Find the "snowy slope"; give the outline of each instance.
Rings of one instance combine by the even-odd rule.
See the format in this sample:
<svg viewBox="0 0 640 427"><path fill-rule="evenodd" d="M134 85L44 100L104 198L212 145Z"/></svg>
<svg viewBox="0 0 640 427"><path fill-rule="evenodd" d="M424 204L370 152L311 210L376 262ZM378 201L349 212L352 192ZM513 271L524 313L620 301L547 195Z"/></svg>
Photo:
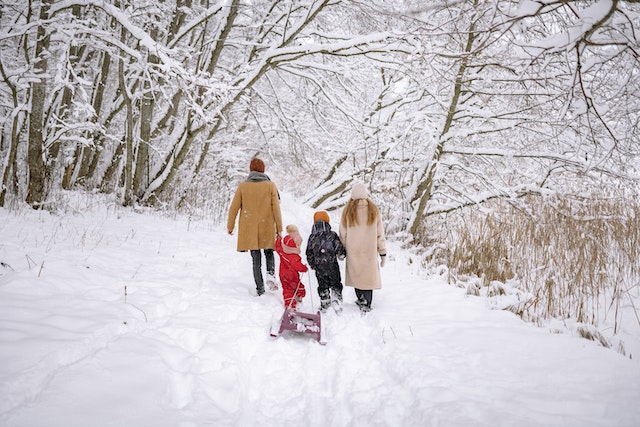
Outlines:
<svg viewBox="0 0 640 427"><path fill-rule="evenodd" d="M640 363L592 342L528 325L507 312L489 310L483 299L465 296L462 290L448 286L441 277L427 277L398 245L391 242L390 261L383 271L383 289L374 293L373 311L362 318L353 303L353 290L345 290L345 310L340 317L331 311L325 317L330 342L322 347L309 336L289 334L274 340L268 333L272 319L282 314L282 296L276 292L254 297L248 253L235 253L235 238L216 225L184 219L164 219L153 214L99 206L58 216L44 212L0 210L0 326L0 426L432 426L637 426L640 414ZM283 196L285 223L296 223L307 240L312 212ZM305 274L302 281L311 287L301 309L312 312L319 305L314 278Z"/></svg>

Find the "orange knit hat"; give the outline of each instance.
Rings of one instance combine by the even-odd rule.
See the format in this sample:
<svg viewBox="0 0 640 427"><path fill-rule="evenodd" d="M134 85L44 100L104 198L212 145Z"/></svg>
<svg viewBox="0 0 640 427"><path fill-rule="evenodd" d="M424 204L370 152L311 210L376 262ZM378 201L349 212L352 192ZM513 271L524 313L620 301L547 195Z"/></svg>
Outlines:
<svg viewBox="0 0 640 427"><path fill-rule="evenodd" d="M314 222L321 220L325 222L330 223L330 218L327 212L325 211L316 211L313 218Z"/></svg>

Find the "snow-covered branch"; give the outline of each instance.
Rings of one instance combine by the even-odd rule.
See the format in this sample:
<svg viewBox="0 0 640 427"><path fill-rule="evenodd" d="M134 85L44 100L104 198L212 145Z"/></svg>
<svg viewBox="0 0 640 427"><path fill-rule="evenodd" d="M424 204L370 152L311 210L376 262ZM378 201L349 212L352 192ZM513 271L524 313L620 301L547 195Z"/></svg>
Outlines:
<svg viewBox="0 0 640 427"><path fill-rule="evenodd" d="M50 10L51 15L53 16L74 6L94 7L103 11L118 23L133 37L141 44L160 59L159 67L169 75L184 76L189 74L180 62L171 56L178 56L176 52L153 39L148 32L133 23L125 13L113 5L103 0L64 0L53 4Z"/></svg>
<svg viewBox="0 0 640 427"><path fill-rule="evenodd" d="M476 148L454 147L449 147L443 152L447 154L454 154L471 156L490 157L516 158L531 159L540 159L555 162L574 167L584 172L594 171L603 173L623 179L640 182L640 175L630 174L624 173L619 170L614 170L595 165L591 162L581 157L562 154L550 151L518 151L502 149L493 149L484 147Z"/></svg>
<svg viewBox="0 0 640 427"><path fill-rule="evenodd" d="M435 205L430 207L426 214L428 216L450 213L454 211L463 209L472 206L477 206L496 199L512 199L521 198L530 195L550 195L555 194L555 192L545 188L533 185L520 185L514 187L491 191L487 191L476 194L470 194L465 196L466 200L454 203Z"/></svg>

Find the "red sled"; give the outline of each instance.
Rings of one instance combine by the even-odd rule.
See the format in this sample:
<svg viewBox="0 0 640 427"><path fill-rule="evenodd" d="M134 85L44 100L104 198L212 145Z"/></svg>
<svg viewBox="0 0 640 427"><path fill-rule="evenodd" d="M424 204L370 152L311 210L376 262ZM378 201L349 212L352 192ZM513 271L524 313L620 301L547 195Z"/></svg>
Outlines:
<svg viewBox="0 0 640 427"><path fill-rule="evenodd" d="M326 334L320 311L315 314L300 312L287 306L279 322L274 322L271 327L270 334L273 337L278 337L285 331L291 331L299 333L312 334L321 345L326 345Z"/></svg>

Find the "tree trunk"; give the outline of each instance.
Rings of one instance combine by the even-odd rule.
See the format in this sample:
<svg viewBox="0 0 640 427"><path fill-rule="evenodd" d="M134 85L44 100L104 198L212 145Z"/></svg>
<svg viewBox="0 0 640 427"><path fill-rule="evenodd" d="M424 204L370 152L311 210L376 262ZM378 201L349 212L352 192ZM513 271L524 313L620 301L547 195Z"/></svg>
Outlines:
<svg viewBox="0 0 640 427"><path fill-rule="evenodd" d="M125 126L125 139L124 143L125 149L124 185L123 206L129 206L133 204L133 159L134 153L133 142L133 106L125 80L124 59L120 57L118 65L119 90L124 100L126 113ZM121 29L121 40L124 41L125 37L125 29Z"/></svg>
<svg viewBox="0 0 640 427"><path fill-rule="evenodd" d="M93 174L92 165L94 169L97 163L92 160L97 157L99 152L99 147L97 142L102 140L95 132L93 136L94 145L91 149L79 145L76 149L73 161L66 167L65 174L63 181L63 188L69 188L74 185L77 179L82 180L89 177ZM100 71L95 83L92 104L94 115L91 119L92 123L98 122L102 109L104 98L104 93L108 78L111 64L111 56L109 52L104 51L100 63ZM91 135L86 134L87 138Z"/></svg>
<svg viewBox="0 0 640 427"><path fill-rule="evenodd" d="M135 172L133 178L133 193L138 199L142 197L144 190L149 183L149 173L148 169L149 159L149 148L151 144L151 123L153 118L154 100L153 86L151 80L151 73L148 72L142 83L142 90L139 121L139 140L137 146L136 163ZM147 50L148 64L152 65L158 63L158 58ZM155 38L157 32L154 28L150 35Z"/></svg>
<svg viewBox="0 0 640 427"><path fill-rule="evenodd" d="M106 193L110 192L114 189L110 186L117 187L116 176L119 169L124 151L125 143L121 142L116 148L110 163L105 172L102 178L100 185L100 191Z"/></svg>
<svg viewBox="0 0 640 427"><path fill-rule="evenodd" d="M16 195L18 187L17 176L17 155L19 139L20 114L17 113L19 106L18 92L16 86L10 82L5 72L3 64L0 59L0 75L2 75L4 81L10 89L13 103L13 109L11 125L11 132L9 144L9 150L6 164L2 176L2 180L0 183L0 207L5 206L6 199L6 195L9 189ZM3 132L3 140L4 138L4 130Z"/></svg>
<svg viewBox="0 0 640 427"><path fill-rule="evenodd" d="M471 22L469 28L465 47L455 79L453 94L447 112L444 125L437 144L428 163L422 171L419 177L419 182L411 200L412 203L418 201L418 205L414 208L414 214L409 226L409 232L413 237L414 240L418 240L420 236L420 226L425 215L427 204L431 197L433 188L434 180L446 143L446 136L453 124L455 115L457 110L463 85L463 79L466 72L470 53L472 49L475 38L475 23Z"/></svg>
<svg viewBox="0 0 640 427"><path fill-rule="evenodd" d="M72 88L75 84L74 73L69 72L69 81L64 85L60 102L55 113L60 124L54 123L52 133L56 133L56 127L64 127L73 106L73 101L74 91ZM57 167L57 162L59 153L62 147L62 143L59 139L52 142L48 155L50 162L48 169L52 172L56 171ZM72 70L78 68L79 59L84 48L77 45L70 45L69 50L68 59L69 63L68 67ZM82 11L80 6L75 5L71 9L74 19L79 19Z"/></svg>
<svg viewBox="0 0 640 427"><path fill-rule="evenodd" d="M0 207L5 206L6 196L8 190L10 187L13 193L17 193L17 161L16 163L19 137L18 129L19 125L19 115L15 113L12 122L10 143L9 146L9 153L4 171L2 177L2 181L0 184Z"/></svg>
<svg viewBox="0 0 640 427"><path fill-rule="evenodd" d="M49 37L43 24L48 20L49 10L52 0L42 0L39 15L40 24L37 30L37 37L35 53L34 73L39 76L31 85L31 109L29 115L29 129L28 152L27 156L29 177L26 201L35 209L41 208L46 197L45 190L47 172L44 160L43 114L47 91L47 80L45 76L48 66L47 58L45 53L49 46Z"/></svg>

